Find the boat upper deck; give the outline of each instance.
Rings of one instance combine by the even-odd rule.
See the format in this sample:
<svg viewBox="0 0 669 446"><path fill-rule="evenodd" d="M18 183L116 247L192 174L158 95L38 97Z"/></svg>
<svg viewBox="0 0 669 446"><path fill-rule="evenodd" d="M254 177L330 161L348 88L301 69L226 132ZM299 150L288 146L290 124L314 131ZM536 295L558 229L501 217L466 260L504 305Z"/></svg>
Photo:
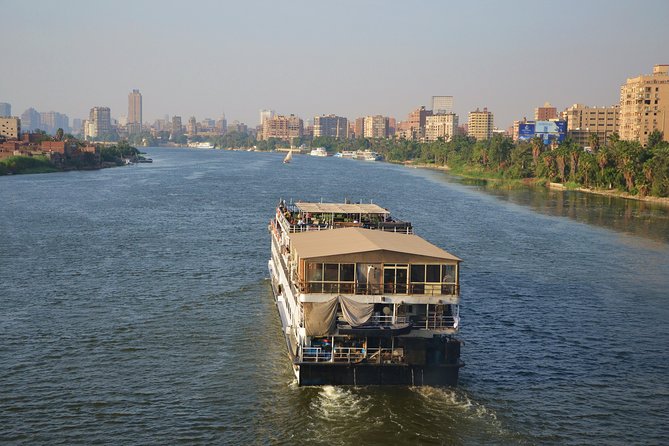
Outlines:
<svg viewBox="0 0 669 446"><path fill-rule="evenodd" d="M359 203L319 203L307 202L287 203L281 200L277 212L277 221L285 231L290 233L339 228L357 227L409 234L413 233L411 223L398 220L393 218L388 210L372 203L367 204Z"/></svg>

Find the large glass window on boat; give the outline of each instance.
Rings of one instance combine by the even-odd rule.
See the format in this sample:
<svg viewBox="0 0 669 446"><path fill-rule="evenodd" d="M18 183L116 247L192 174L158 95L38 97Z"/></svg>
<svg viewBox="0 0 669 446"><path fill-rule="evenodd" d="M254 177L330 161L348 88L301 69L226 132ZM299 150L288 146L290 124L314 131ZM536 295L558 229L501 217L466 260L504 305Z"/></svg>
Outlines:
<svg viewBox="0 0 669 446"><path fill-rule="evenodd" d="M306 265L306 293L342 293L353 294L355 287L355 264L351 263L320 263L308 262Z"/></svg>
<svg viewBox="0 0 669 446"><path fill-rule="evenodd" d="M383 268L384 274L384 292L394 294L406 294L408 290L408 286L409 264L384 264Z"/></svg>
<svg viewBox="0 0 669 446"><path fill-rule="evenodd" d="M446 264L412 264L410 268L410 288L409 293L414 294L439 295L444 294L448 295L457 294L457 269L456 265Z"/></svg>

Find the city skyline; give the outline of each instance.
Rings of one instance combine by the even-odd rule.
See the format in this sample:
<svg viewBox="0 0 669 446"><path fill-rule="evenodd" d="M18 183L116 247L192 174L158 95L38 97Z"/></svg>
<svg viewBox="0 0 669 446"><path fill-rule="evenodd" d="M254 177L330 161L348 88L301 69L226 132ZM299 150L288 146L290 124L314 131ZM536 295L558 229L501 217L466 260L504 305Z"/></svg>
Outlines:
<svg viewBox="0 0 669 446"><path fill-rule="evenodd" d="M283 115L295 114L306 120L329 113L350 118L380 114L401 119L422 104L430 108L432 96L454 96L454 112L462 118L475 109L486 107L495 114L495 126L506 129L514 120L532 116L535 108L548 101L561 111L575 103L604 107L619 102L620 88L628 78L644 73L653 65L667 62L663 45L669 38L663 19L669 15L669 4L661 1L642 1L642 7L621 2L562 2L558 10L548 4L476 2L458 6L433 2L399 3L383 9L378 2L363 3L345 2L333 10L324 5L301 2L281 6L271 2L256 2L252 5L205 3L196 9L174 9L162 2L100 4L88 9L75 0L65 7L38 0L6 4L5 36L20 36L19 44L8 48L5 58L21 69L0 71L0 102L11 103L14 116L31 107L41 111L57 110L72 119L86 117L93 106L110 107L114 119L126 114L128 93L139 88L144 98L143 121L149 123L165 115L216 119L224 113L229 119L257 126L259 109L272 109Z"/></svg>

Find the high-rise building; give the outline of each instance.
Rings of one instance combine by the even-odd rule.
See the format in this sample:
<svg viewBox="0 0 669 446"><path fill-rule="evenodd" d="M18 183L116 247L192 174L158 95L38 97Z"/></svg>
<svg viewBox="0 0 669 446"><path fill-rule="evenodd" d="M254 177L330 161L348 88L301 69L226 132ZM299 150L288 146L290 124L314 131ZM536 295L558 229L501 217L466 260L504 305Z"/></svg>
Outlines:
<svg viewBox="0 0 669 446"><path fill-rule="evenodd" d="M360 118L356 118L354 125L354 134L355 138L360 138L364 137L364 124L365 118L363 117L358 117Z"/></svg>
<svg viewBox="0 0 669 446"><path fill-rule="evenodd" d="M41 129L50 134L55 134L60 127L66 132L70 131L69 130L69 119L67 115L57 112L52 111L48 112L40 112Z"/></svg>
<svg viewBox="0 0 669 446"><path fill-rule="evenodd" d="M562 118L567 121L567 129L568 135L574 142L582 147L589 146L592 134L596 134L600 144L604 145L612 134L619 132L619 105L607 107L591 107L581 104L574 104L566 109L562 114Z"/></svg>
<svg viewBox="0 0 669 446"><path fill-rule="evenodd" d="M173 115L172 120L172 124L171 128L172 132L172 136L180 136L183 132L182 121L180 116Z"/></svg>
<svg viewBox="0 0 669 446"><path fill-rule="evenodd" d="M275 117L275 112L274 110L266 109L261 109L260 112L260 125L264 125L263 124L266 119L271 119Z"/></svg>
<svg viewBox="0 0 669 446"><path fill-rule="evenodd" d="M143 121L142 118L142 95L138 89L133 89L131 93L128 96L128 106L127 127L129 135L141 133Z"/></svg>
<svg viewBox="0 0 669 446"><path fill-rule="evenodd" d="M225 134L227 131L227 122L224 112L216 123L216 130L221 134Z"/></svg>
<svg viewBox="0 0 669 446"><path fill-rule="evenodd" d="M620 102L620 139L625 140L637 140L643 145L647 144L649 135L655 130L663 132L664 141L669 141L669 65L655 65L651 75L643 75L633 78L628 78L626 84L621 87Z"/></svg>
<svg viewBox="0 0 669 446"><path fill-rule="evenodd" d="M90 110L88 122L86 120L85 131L85 139L97 138L101 138L112 133L112 129L111 124L110 107L94 107Z"/></svg>
<svg viewBox="0 0 669 446"><path fill-rule="evenodd" d="M11 104L2 102L0 102L0 117L11 117Z"/></svg>
<svg viewBox="0 0 669 446"><path fill-rule="evenodd" d="M421 140L425 138L426 118L433 115L432 110L426 110L425 106L422 106L409 113L406 121L403 121L398 124L397 129L398 136L401 138L413 140Z"/></svg>
<svg viewBox="0 0 669 446"><path fill-rule="evenodd" d="M437 141L440 137L445 141L450 141L456 133L458 126L458 116L452 112L447 114L443 114L428 116L426 117L425 134L425 139L428 141Z"/></svg>
<svg viewBox="0 0 669 446"><path fill-rule="evenodd" d="M477 108L476 110L469 113L468 122L468 132L469 136L472 136L478 140L486 140L492 137L494 125L493 124L493 114L485 108L481 111Z"/></svg>
<svg viewBox="0 0 669 446"><path fill-rule="evenodd" d="M18 139L21 133L21 122L19 118L17 117L4 116L6 117L0 117L0 136L10 139Z"/></svg>
<svg viewBox="0 0 669 446"><path fill-rule="evenodd" d="M303 120L292 114L288 116L279 115L264 119L262 127L262 139L266 140L270 138L274 138L288 141L303 136L303 129L304 127Z"/></svg>
<svg viewBox="0 0 669 446"><path fill-rule="evenodd" d="M452 113L453 109L453 96L432 96L432 110L433 114L443 114Z"/></svg>
<svg viewBox="0 0 669 446"><path fill-rule="evenodd" d="M327 136L337 138L348 138L348 123L347 118L336 116L331 114L326 116L324 115L314 117L313 132L314 137Z"/></svg>
<svg viewBox="0 0 669 446"><path fill-rule="evenodd" d="M193 136L197 135L197 124L196 117L192 116L191 116L188 121L186 127L186 131L189 136Z"/></svg>
<svg viewBox="0 0 669 446"><path fill-rule="evenodd" d="M39 113L33 108L29 108L21 114L21 123L23 131L33 131L37 129L41 129L41 117Z"/></svg>
<svg viewBox="0 0 669 446"><path fill-rule="evenodd" d="M363 130L365 138L386 138L388 135L388 118L381 115L377 115L373 116L366 116L364 119L364 130Z"/></svg>
<svg viewBox="0 0 669 446"><path fill-rule="evenodd" d="M82 119L78 118L73 118L72 123L71 132L72 130L73 134L77 134L82 132L82 126L83 122Z"/></svg>
<svg viewBox="0 0 669 446"><path fill-rule="evenodd" d="M554 119L557 119L557 108L553 106L548 102L545 102L543 106L535 108L535 121L546 121Z"/></svg>

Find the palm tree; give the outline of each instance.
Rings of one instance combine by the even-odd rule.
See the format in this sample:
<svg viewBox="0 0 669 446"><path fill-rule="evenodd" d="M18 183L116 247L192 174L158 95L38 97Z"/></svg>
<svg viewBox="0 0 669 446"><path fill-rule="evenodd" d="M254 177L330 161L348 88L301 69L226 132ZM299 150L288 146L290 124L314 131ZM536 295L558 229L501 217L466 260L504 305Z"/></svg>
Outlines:
<svg viewBox="0 0 669 446"><path fill-rule="evenodd" d="M579 162L579 170L583 176L583 182L586 187L590 187L590 176L592 172L596 170L596 157L591 153L585 152L581 154Z"/></svg>
<svg viewBox="0 0 669 446"><path fill-rule="evenodd" d="M598 134L594 132L590 133L589 133L588 139L589 143L590 146L593 151L596 152L599 150L600 143Z"/></svg>
<svg viewBox="0 0 669 446"><path fill-rule="evenodd" d="M531 141L533 161L536 169L539 158L539 156L544 147L543 141L540 137L536 136L531 140Z"/></svg>

